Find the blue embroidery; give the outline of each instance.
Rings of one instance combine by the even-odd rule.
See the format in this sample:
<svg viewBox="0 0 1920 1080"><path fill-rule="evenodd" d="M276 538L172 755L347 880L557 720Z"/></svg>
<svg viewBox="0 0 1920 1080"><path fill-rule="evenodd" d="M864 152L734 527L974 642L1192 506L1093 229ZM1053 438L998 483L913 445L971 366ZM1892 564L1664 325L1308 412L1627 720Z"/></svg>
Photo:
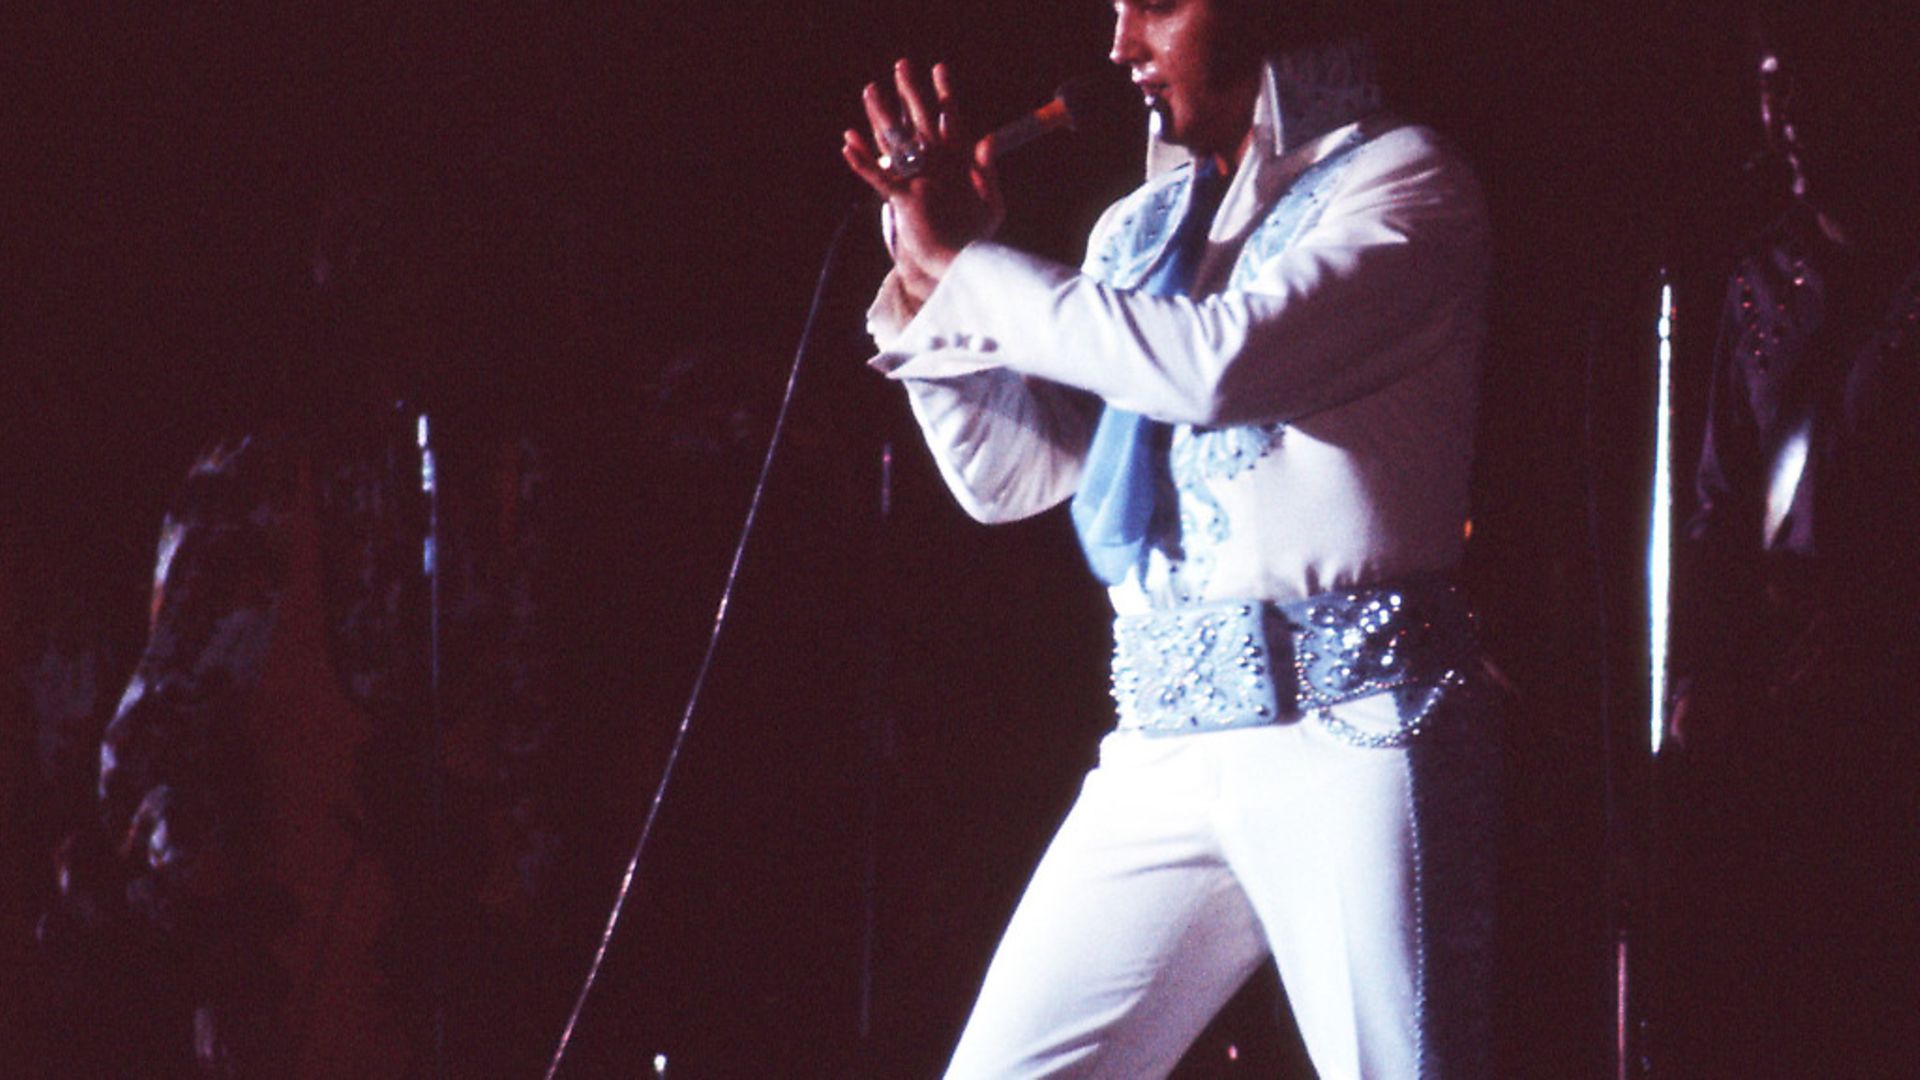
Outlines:
<svg viewBox="0 0 1920 1080"><path fill-rule="evenodd" d="M1176 427L1169 452L1177 513L1156 524L1155 547L1165 555L1173 594L1182 602L1194 602L1203 594L1220 546L1231 536L1231 521L1210 485L1235 479L1276 448L1284 437L1284 421L1214 428ZM1372 56L1363 44L1342 43L1281 58L1275 71L1282 145L1297 146L1380 106ZM1132 197L1084 269L1119 289L1137 287L1160 257L1189 199L1191 170L1184 170ZM1265 266L1316 224L1365 137L1358 130L1302 173L1255 227L1237 255L1227 288L1244 291Z"/></svg>
<svg viewBox="0 0 1920 1080"><path fill-rule="evenodd" d="M1265 264L1295 242L1300 235L1318 221L1332 192L1352 160L1353 153L1366 141L1357 129L1334 150L1303 172L1250 236L1235 265L1228 288L1241 289L1249 285Z"/></svg>
<svg viewBox="0 0 1920 1080"><path fill-rule="evenodd" d="M1127 208L1107 239L1102 250L1090 260L1086 268L1088 273L1116 287L1133 288L1140 284L1171 238L1173 224L1183 219L1190 186L1191 170L1187 170L1165 185L1145 191L1134 199L1139 205Z"/></svg>
<svg viewBox="0 0 1920 1080"><path fill-rule="evenodd" d="M1475 657L1472 617L1463 589L1442 579L1420 578L1393 584L1326 593L1282 604L1239 601L1205 603L1116 617L1112 679L1120 729L1166 735L1266 723L1277 717L1311 711L1330 734L1356 747L1376 749L1404 747L1419 738L1448 695L1469 685L1462 673ZM1388 730L1361 730L1332 711L1335 706L1389 690L1398 696L1400 722Z"/></svg>
<svg viewBox="0 0 1920 1080"><path fill-rule="evenodd" d="M1179 497L1180 544L1159 544L1169 555L1170 580L1177 598L1191 603L1200 597L1212 572L1216 548L1231 536L1231 524L1223 506L1211 490L1211 483L1229 481L1245 472L1279 445L1287 427L1282 421L1215 428L1177 428L1171 443L1171 471ZM1237 258L1229 288L1244 289L1267 262L1287 248L1318 221L1330 195L1365 140L1358 130L1302 174L1256 228Z"/></svg>
<svg viewBox="0 0 1920 1080"><path fill-rule="evenodd" d="M1230 603L1116 618L1111 690L1118 710L1118 728L1152 734L1172 734L1264 724L1275 720L1279 712L1279 688L1288 672L1285 653L1272 657L1265 627L1268 611L1265 604Z"/></svg>

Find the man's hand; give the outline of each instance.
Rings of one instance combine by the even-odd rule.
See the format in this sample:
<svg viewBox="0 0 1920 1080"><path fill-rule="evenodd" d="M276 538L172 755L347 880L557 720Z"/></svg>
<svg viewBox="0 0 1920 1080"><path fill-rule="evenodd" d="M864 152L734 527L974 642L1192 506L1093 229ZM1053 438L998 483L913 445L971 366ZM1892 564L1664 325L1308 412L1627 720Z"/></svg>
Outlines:
<svg viewBox="0 0 1920 1080"><path fill-rule="evenodd" d="M872 132L872 142L856 130L846 130L842 153L850 168L890 205L894 226L890 252L911 303L916 307L933 291L960 250L973 241L990 237L1003 221L1004 211L988 140L973 143L960 124L946 65L933 65L930 96L908 60L896 62L892 89L875 82L864 89L863 102ZM920 171L911 178L900 177L883 166L875 147L888 147L891 155L906 150L917 157Z"/></svg>

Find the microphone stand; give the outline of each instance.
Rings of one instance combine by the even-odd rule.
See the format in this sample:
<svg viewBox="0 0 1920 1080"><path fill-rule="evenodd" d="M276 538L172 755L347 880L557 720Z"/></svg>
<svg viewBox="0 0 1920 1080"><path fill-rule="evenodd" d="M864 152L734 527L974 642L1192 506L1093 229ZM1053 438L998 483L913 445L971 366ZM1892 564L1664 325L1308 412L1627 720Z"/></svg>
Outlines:
<svg viewBox="0 0 1920 1080"><path fill-rule="evenodd" d="M429 412L422 410L415 416L416 442L419 453L419 480L426 518L421 545L421 569L426 587L425 690L429 725L426 740L427 827L428 859L430 866L444 860L448 847L444 758L446 739L442 668L442 635L444 608L442 565L443 546L438 456ZM430 891L431 1033L434 1077L446 1078L449 987L448 896L440 884L444 876L436 873Z"/></svg>
<svg viewBox="0 0 1920 1080"><path fill-rule="evenodd" d="M875 636L874 682L867 726L863 826L862 930L857 1021L859 1043L871 1050L878 919L880 821L884 796L883 771L892 759L896 713L891 685L891 655L887 644L894 639L891 628L883 626ZM877 544L882 550L881 567L892 566L884 550L891 538L893 478L893 443L883 440L878 456L879 476L877 495ZM891 606L880 604L868 609L891 613ZM883 580L888 576L884 571L878 576Z"/></svg>
<svg viewBox="0 0 1920 1080"><path fill-rule="evenodd" d="M1640 852L1629 878L1633 895L1624 897L1618 888L1612 889L1612 939L1615 976L1615 1030L1613 1074L1617 1080L1656 1076L1645 973L1647 966L1644 943L1657 938L1658 877L1665 871L1660 765L1668 714L1674 499L1672 416L1673 408L1673 285L1665 267L1660 270L1656 328L1655 439L1647 550L1647 592L1649 624L1646 767L1639 818ZM1613 857L1616 866L1622 861L1616 832Z"/></svg>

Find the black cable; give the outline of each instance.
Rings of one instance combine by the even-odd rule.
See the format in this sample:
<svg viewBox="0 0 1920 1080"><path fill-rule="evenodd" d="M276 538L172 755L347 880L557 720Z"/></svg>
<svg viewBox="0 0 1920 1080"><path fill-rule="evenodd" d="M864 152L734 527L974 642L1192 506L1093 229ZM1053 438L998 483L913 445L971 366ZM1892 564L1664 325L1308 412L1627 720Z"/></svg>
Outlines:
<svg viewBox="0 0 1920 1080"><path fill-rule="evenodd" d="M885 644L894 638L883 626L873 649L875 677L870 686L868 721L865 744L867 757L863 810L861 901L861 938L856 1032L863 1047L872 1039L872 1018L878 938L881 816L883 799L882 785L891 756L895 711L891 697L883 688L891 685L890 656ZM879 456L879 481L877 493L878 542L884 549L891 531L894 466L893 443L883 440ZM877 565L891 567L895 560L881 559Z"/></svg>
<svg viewBox="0 0 1920 1080"><path fill-rule="evenodd" d="M427 518L423 547L423 566L427 581L427 684L429 719L427 771L429 834L432 864L444 865L449 847L445 762L447 734L443 686L443 541L438 463L430 413L423 411L418 414L416 435L420 457L420 477ZM435 881L429 892L431 910L432 1019L433 1075L439 1080L447 1078L447 1038L450 1008L450 933L448 924L451 903L443 878Z"/></svg>
<svg viewBox="0 0 1920 1080"><path fill-rule="evenodd" d="M829 242L755 486L727 572L706 647L660 777L589 968L543 1077L554 1080L562 1064L583 1010L601 971L610 942L621 918L661 810L663 800L689 736L690 727L715 656L745 552L753 531L788 417L799 373L812 340L822 305L843 240L856 214L869 204L863 200L850 205Z"/></svg>

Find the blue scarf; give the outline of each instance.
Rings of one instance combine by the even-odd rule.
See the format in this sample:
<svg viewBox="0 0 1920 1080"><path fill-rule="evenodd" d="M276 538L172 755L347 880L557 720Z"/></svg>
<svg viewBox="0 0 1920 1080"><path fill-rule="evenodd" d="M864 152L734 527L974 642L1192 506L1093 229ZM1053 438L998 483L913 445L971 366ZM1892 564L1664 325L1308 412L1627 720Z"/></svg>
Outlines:
<svg viewBox="0 0 1920 1080"><path fill-rule="evenodd" d="M1159 490L1170 485L1168 454L1171 426L1107 405L1092 436L1079 488L1071 504L1071 515L1091 569L1107 585L1117 585L1146 553ZM1161 260L1138 287L1141 292L1158 296L1187 295L1206 249L1207 230L1229 183L1211 157L1196 161L1188 207Z"/></svg>

